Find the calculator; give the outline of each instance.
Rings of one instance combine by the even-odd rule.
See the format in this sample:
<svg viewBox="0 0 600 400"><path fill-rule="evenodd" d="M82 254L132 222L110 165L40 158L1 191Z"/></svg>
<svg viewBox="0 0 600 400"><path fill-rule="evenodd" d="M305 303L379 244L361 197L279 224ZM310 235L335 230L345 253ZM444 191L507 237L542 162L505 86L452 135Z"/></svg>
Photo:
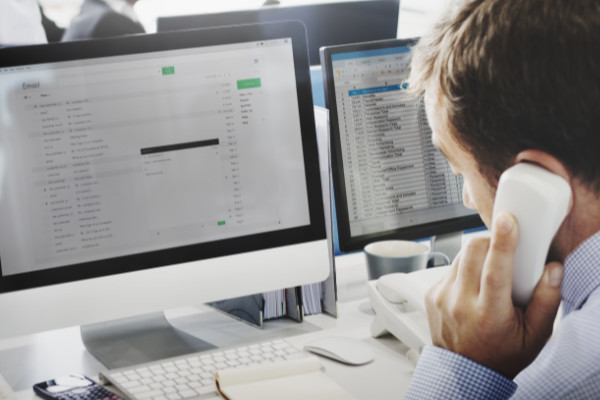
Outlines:
<svg viewBox="0 0 600 400"><path fill-rule="evenodd" d="M91 379L82 375L70 375L38 383L33 386L35 393L44 399L49 400L123 400L120 396L110 391Z"/></svg>

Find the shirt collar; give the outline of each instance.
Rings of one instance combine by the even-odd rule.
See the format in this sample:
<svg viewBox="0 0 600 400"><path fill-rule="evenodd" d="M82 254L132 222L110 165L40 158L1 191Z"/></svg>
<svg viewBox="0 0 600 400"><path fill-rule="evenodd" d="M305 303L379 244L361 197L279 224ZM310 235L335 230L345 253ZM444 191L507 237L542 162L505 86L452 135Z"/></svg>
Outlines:
<svg viewBox="0 0 600 400"><path fill-rule="evenodd" d="M587 239L581 244L571 253L567 257L564 264L564 274L561 292L563 303L564 317L570 312L580 308L585 302L593 290L600 286L600 231Z"/></svg>

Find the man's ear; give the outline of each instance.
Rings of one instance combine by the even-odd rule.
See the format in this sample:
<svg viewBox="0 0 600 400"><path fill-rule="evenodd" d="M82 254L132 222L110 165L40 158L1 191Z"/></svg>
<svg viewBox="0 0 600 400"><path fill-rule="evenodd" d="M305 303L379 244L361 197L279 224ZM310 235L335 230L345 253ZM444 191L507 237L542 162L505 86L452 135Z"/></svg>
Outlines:
<svg viewBox="0 0 600 400"><path fill-rule="evenodd" d="M550 154L540 150L523 150L515 158L515 163L524 162L528 162L536 164L561 177L567 181L571 186L572 182L572 176L562 162Z"/></svg>
<svg viewBox="0 0 600 400"><path fill-rule="evenodd" d="M573 194L572 196L575 196L575 189L573 183L572 176L563 163L555 157L541 150L523 150L515 158L515 164L521 162L527 162L536 164L557 175L565 179L571 188ZM570 211L572 207L575 199L572 197L569 206Z"/></svg>

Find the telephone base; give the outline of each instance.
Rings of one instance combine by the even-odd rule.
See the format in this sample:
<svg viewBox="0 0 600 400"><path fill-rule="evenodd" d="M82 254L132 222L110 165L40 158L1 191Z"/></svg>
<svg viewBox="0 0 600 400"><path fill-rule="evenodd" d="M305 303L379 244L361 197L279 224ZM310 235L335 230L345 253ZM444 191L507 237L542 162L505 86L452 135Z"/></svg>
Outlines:
<svg viewBox="0 0 600 400"><path fill-rule="evenodd" d="M425 309L424 300L425 291L446 274L450 267L445 266L409 273L400 273L384 275L378 280L369 281L367 285L369 299L376 315L371 325L371 336L377 338L390 333L406 345L411 351L420 353L425 345L431 344L431 337Z"/></svg>

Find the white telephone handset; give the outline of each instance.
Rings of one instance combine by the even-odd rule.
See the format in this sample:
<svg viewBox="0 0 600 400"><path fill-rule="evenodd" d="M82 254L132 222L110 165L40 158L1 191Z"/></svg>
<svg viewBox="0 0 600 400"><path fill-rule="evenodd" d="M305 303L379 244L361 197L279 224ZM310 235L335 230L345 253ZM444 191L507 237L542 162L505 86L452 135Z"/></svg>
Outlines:
<svg viewBox="0 0 600 400"><path fill-rule="evenodd" d="M543 273L550 245L556 233L566 216L568 211L571 198L571 192L569 184L562 178L537 165L526 163L519 163L505 171L500 178L495 200L492 222L500 212L507 212L513 215L517 220L519 237L515 256L512 287L513 301L516 305L525 306L529 301L534 289Z"/></svg>

